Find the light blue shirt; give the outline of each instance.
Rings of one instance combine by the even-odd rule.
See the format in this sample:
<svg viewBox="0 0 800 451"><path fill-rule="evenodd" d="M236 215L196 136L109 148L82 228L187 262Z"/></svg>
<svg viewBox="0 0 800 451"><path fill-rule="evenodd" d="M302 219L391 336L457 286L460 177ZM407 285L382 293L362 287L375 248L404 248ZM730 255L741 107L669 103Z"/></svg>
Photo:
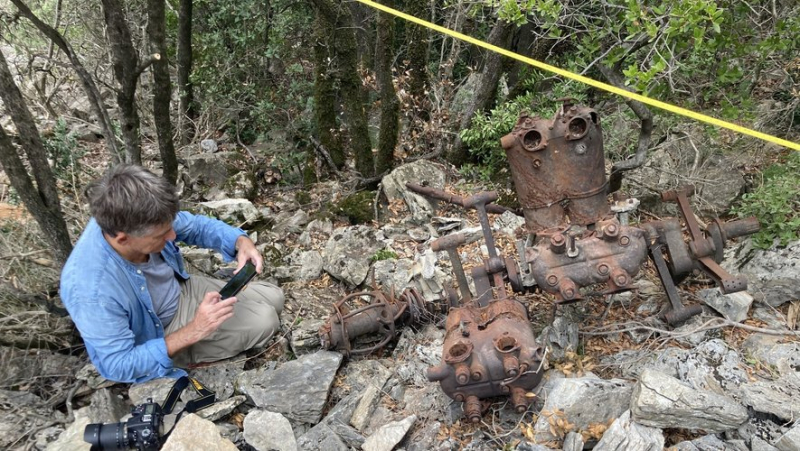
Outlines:
<svg viewBox="0 0 800 451"><path fill-rule="evenodd" d="M187 374L184 370L174 367L167 353L163 327L155 311L145 278L141 271L118 254L105 239L95 220L91 219L75 246L61 273L60 295L71 317L81 334L90 358L102 376L112 381L137 383L160 377L177 378ZM219 251L227 262L235 258L235 240L246 233L219 220L180 211L173 224L177 241ZM179 278L185 280L190 278L175 242L168 242L161 255Z"/></svg>

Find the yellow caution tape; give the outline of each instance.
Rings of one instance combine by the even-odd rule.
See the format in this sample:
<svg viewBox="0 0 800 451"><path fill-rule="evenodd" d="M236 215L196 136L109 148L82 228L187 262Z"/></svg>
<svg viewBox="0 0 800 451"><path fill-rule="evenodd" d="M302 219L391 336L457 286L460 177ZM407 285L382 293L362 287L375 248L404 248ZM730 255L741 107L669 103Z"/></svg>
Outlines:
<svg viewBox="0 0 800 451"><path fill-rule="evenodd" d="M358 2L419 25L517 60L538 68L630 99L636 100L645 104L700 121L721 127L789 148L800 151L800 144L728 122L638 94L538 61L485 42L388 7L370 0L356 0Z"/></svg>

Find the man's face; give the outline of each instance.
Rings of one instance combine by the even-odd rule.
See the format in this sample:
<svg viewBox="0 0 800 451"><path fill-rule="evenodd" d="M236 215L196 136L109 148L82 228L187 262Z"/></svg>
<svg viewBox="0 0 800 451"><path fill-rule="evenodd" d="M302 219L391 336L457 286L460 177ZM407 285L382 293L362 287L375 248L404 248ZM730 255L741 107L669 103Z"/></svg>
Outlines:
<svg viewBox="0 0 800 451"><path fill-rule="evenodd" d="M138 253L145 255L162 251L168 241L176 240L176 235L171 222L165 224L151 227L147 233L141 236L127 235L128 243L130 249Z"/></svg>

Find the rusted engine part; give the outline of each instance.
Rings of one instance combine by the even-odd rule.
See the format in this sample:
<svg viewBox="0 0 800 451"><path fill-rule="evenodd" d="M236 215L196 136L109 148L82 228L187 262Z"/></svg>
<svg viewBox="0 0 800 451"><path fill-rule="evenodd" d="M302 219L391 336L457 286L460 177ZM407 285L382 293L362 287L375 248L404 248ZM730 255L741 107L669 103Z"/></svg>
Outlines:
<svg viewBox="0 0 800 451"><path fill-rule="evenodd" d="M672 307L661 316L669 323L676 324L701 312L701 307L696 305L687 307L682 304L675 283L694 270L700 270L709 275L723 293L727 294L748 289L745 277L732 275L718 264L723 258L724 248L727 240L752 234L761 229L757 219L753 217L723 223L717 219L702 232L688 202L688 196L693 194L694 188L690 186L662 193L662 200L678 202L680 210L690 234L689 243L684 242L682 229L679 220L674 218L644 223L640 225L650 239L649 251Z"/></svg>
<svg viewBox="0 0 800 451"><path fill-rule="evenodd" d="M571 100L565 99L562 107L552 119L532 118L522 114L512 132L501 139L501 145L506 150L512 177L519 200L522 207L528 231L534 233L562 225L568 222L583 225L591 224L608 216L610 211L606 198L608 185L605 173L602 134L598 113L590 108L573 105Z"/></svg>
<svg viewBox="0 0 800 451"><path fill-rule="evenodd" d="M509 396L516 411L521 413L526 411L531 400L525 395L538 385L542 377L543 350L535 341L525 307L516 300L507 298L493 301L484 307L473 305L450 309L447 320L442 363L427 370L427 376L430 381L439 381L443 391L455 401L464 402L465 415L473 423L479 422L481 417L481 399L498 396Z"/></svg>
<svg viewBox="0 0 800 451"><path fill-rule="evenodd" d="M471 272L476 292L476 300L480 306L486 306L495 296L502 299L507 297L505 286L506 280L510 283L514 291L522 291L521 280L519 276L518 264L513 258L506 258L498 254L488 217L487 207L498 198L497 192L492 191L478 193L462 200L459 204L467 208L473 208L477 211L487 249L488 258L483 260L483 265L472 268ZM470 302L473 298L456 248L466 243L466 237L462 234L455 233L438 239L431 244L431 249L437 252L446 250L450 258L459 287L461 301ZM497 290L496 295L493 290Z"/></svg>
<svg viewBox="0 0 800 451"><path fill-rule="evenodd" d="M413 192L424 196L454 204L467 208L473 208L473 206L468 205L467 198L434 188L411 183L406 183L406 187ZM519 215L519 213L511 209L497 204L487 203L485 206L487 212L497 214L501 214L507 211L510 211Z"/></svg>
<svg viewBox="0 0 800 451"><path fill-rule="evenodd" d="M437 239L430 247L435 251L447 251L459 286L461 306L451 306L447 320L442 364L428 369L427 376L430 381L439 381L444 392L453 399L464 403L465 414L471 422L479 422L482 415L482 399L498 396L510 396L515 409L520 413L526 411L531 400L525 395L538 385L542 377L543 349L536 343L525 307L518 301L509 297L504 282L510 281L513 289L520 289L516 260L502 257L496 250L486 210L487 204L497 199L496 192L482 192L463 200L462 206L477 209L489 255L480 266L473 268L472 275L477 295L473 298L457 249L467 241L464 234L453 234Z"/></svg>
<svg viewBox="0 0 800 451"><path fill-rule="evenodd" d="M408 288L397 298L388 295L379 290L355 293L346 296L333 305L333 313L319 330L322 348L339 351L346 356L368 354L382 348L397 336L397 325L420 323L428 314L424 298L413 288ZM363 348L354 348L356 340L364 335L374 335L380 337ZM351 309L347 303L364 298L371 299L370 303L362 307Z"/></svg>
<svg viewBox="0 0 800 451"><path fill-rule="evenodd" d="M584 299L581 288L605 283L605 289L591 294L607 294L631 289L633 279L647 258L648 246L647 237L642 229L622 225L615 217L597 222L592 230L576 225L568 225L544 230L538 233L535 246L525 249L524 260L529 264L530 271L537 284L542 290L553 294L558 302L572 302Z"/></svg>

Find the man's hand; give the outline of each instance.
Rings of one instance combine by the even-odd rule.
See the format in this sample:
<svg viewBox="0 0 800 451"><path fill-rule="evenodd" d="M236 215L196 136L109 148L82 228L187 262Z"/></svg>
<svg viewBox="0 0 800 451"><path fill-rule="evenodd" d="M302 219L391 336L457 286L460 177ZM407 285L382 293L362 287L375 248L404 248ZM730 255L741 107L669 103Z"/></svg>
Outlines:
<svg viewBox="0 0 800 451"><path fill-rule="evenodd" d="M190 323L173 333L165 337L168 355L172 357L179 351L196 343L210 335L219 328L221 324L234 315L234 305L237 300L235 296L222 301L219 292L210 292L205 295L196 312L194 317Z"/></svg>
<svg viewBox="0 0 800 451"><path fill-rule="evenodd" d="M236 258L238 264L234 274L238 273L245 265L249 261L255 265L257 273L261 274L263 266L263 259L260 253L256 248L254 243L249 237L242 235L237 240L235 246L237 251Z"/></svg>

